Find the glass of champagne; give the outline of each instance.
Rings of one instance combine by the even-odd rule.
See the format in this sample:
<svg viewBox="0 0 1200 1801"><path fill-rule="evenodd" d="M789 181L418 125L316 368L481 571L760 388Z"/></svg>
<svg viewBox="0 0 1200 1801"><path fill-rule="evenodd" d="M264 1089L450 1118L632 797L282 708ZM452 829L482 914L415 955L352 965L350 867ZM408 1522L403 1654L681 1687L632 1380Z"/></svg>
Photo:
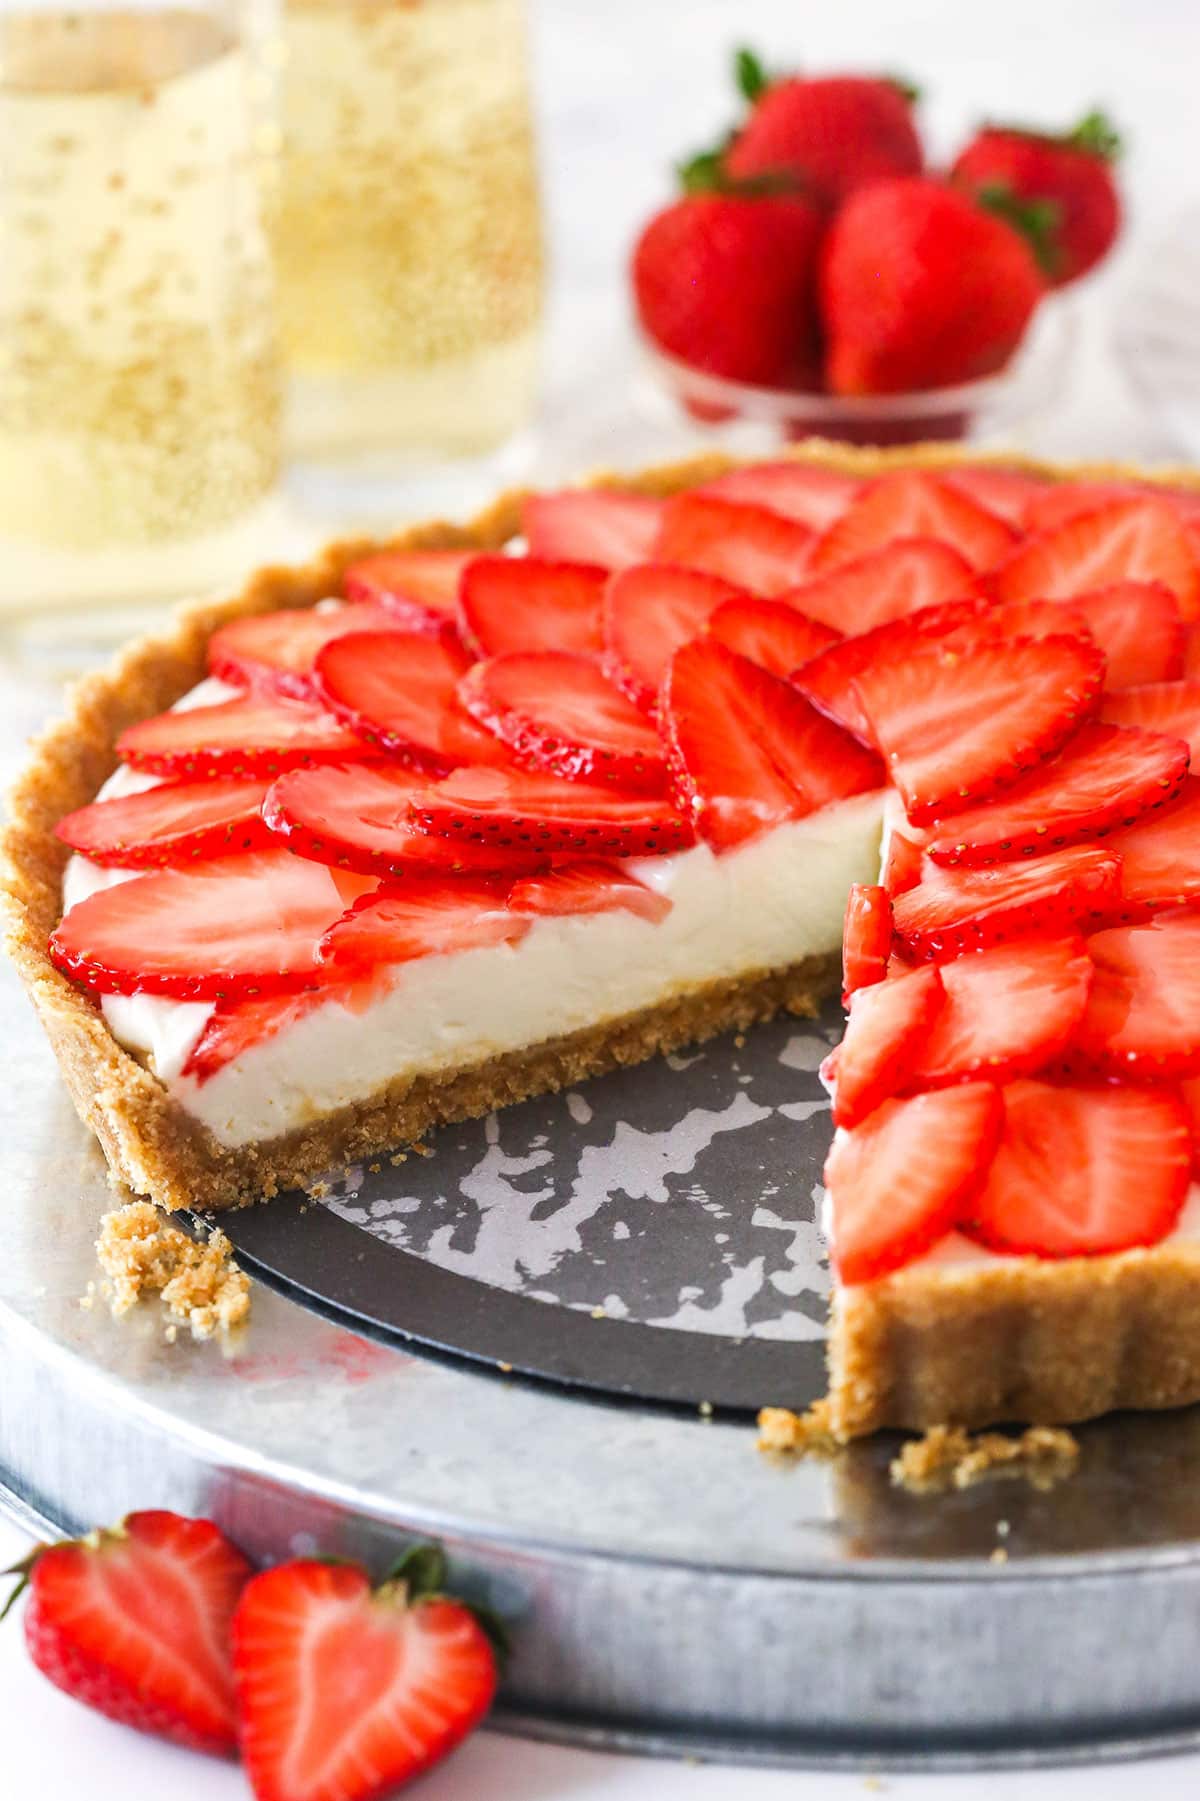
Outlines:
<svg viewBox="0 0 1200 1801"><path fill-rule="evenodd" d="M4 0L0 7L0 611L29 613L52 604L81 606L195 592L231 577L254 551L278 472L281 394L272 271L265 217L279 136L274 98L280 39L263 0L104 0Z"/></svg>

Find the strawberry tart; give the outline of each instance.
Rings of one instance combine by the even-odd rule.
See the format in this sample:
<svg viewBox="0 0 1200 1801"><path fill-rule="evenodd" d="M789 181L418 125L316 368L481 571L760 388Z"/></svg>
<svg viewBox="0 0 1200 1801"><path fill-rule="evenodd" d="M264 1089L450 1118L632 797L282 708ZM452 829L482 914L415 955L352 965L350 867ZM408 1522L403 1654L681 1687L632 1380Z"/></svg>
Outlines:
<svg viewBox="0 0 1200 1801"><path fill-rule="evenodd" d="M1162 1407L1200 1399L1200 1198L1191 1181L1200 1135L1200 780L1188 767L1200 720L1200 486L1194 479L814 446L773 464L736 466L716 457L555 494L508 496L468 527L421 527L388 544L338 544L308 568L265 570L238 599L189 613L75 691L70 718L42 740L15 797L5 846L11 945L79 1108L119 1181L169 1207L237 1206L464 1117L787 1010L812 1014L842 976L848 1026L825 1068L836 1128L825 1177L834 1292L830 1358L832 1423L843 1438L888 1425L1079 1419L1117 1406Z"/></svg>

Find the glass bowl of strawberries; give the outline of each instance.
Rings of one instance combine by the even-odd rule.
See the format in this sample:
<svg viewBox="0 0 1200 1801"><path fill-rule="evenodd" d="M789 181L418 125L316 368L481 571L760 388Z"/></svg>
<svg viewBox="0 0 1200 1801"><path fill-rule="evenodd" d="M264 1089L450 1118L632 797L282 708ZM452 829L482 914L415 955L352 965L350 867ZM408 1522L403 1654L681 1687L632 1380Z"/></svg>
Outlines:
<svg viewBox="0 0 1200 1801"><path fill-rule="evenodd" d="M916 125L914 89L882 76L768 77L755 57L739 50L735 69L747 112L717 150L694 157L679 169L683 193L646 222L634 248L629 272L649 394L701 424L758 441L820 436L860 443L897 444L1010 432L1052 405L1060 390L1074 339L1070 304L1060 291L1103 259L1120 229L1120 202L1111 167L1117 136L1099 113L1063 136L993 125L979 129L946 170L929 171Z"/></svg>

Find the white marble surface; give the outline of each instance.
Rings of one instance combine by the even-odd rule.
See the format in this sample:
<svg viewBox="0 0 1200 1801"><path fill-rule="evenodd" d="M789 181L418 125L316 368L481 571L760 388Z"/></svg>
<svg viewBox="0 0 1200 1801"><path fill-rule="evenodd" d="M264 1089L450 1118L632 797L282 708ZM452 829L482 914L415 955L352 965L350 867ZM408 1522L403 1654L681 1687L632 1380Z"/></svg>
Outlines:
<svg viewBox="0 0 1200 1801"><path fill-rule="evenodd" d="M666 188L671 158L711 138L728 113L727 52L733 41L753 42L772 62L822 67L875 65L914 76L930 95L925 114L935 144L947 151L971 117L987 115L1065 122L1101 99L1128 130L1131 224L1122 253L1081 295L1080 341L1068 391L1027 440L1049 454L1166 459L1178 449L1138 406L1111 353L1112 323L1149 244L1200 190L1195 160L1195 71L1200 65L1200 11L1191 0L1098 0L1007 0L1002 11L943 0L848 0L821 7L755 0L533 0L546 194L553 262L544 409L536 456L536 473L556 480L595 464L670 454L684 439L636 414L631 405L631 352L622 263L637 222ZM1197 1793L1200 1755L1134 1766L986 1776L864 1778L725 1769L578 1753L483 1734L420 1788L427 1801L580 1797L593 1801L826 1800L884 1792L911 1801L1112 1801L1137 1784L1168 1801ZM51 1690L27 1664L13 1623L0 1634L0 1793L14 1801L157 1800L174 1790L194 1801L233 1801L247 1792L236 1768L189 1757L95 1719ZM53 709L54 686L0 667L0 778L12 771L24 737ZM0 1524L0 1565L21 1553L17 1534Z"/></svg>

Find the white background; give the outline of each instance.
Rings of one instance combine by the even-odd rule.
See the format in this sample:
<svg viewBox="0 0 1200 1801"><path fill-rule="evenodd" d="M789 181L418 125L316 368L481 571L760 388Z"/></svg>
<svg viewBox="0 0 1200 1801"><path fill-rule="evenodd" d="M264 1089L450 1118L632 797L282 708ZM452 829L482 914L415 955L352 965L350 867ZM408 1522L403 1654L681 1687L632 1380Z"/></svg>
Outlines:
<svg viewBox="0 0 1200 1801"><path fill-rule="evenodd" d="M670 161L715 137L731 115L726 53L733 42L750 41L776 66L873 67L907 74L926 90L925 118L936 149L947 153L970 120L983 115L1060 125L1102 100L1127 130L1130 225L1122 255L1082 294L1080 349L1065 402L1038 428L1035 447L1064 455L1168 456L1175 448L1135 401L1110 351L1111 327L1148 246L1184 205L1200 199L1196 89L1200 60L1200 9L1187 0L1008 0L1001 6L950 0L808 0L534 0L536 64L553 269L545 431L538 464L569 474L590 455L637 456L637 426L614 427L598 448L587 424L600 391L628 381L628 345L622 263L638 220L667 192ZM1157 1798L1194 1797L1200 1784L1200 1755L1145 1765L987 1776L871 1777L740 1770L587 1754L481 1734L419 1788L426 1801L534 1801L565 1796L597 1801L835 1800L882 1790L910 1801L1105 1801L1149 1786ZM25 1661L18 1624L11 1620L0 1635L0 1796L13 1801L157 1801L169 1791L193 1801L237 1801L247 1793L238 1769L177 1752L93 1718L42 1681ZM0 1523L0 1564L22 1554L20 1537ZM1079 1646L1076 1655L1103 1655L1103 1648Z"/></svg>

